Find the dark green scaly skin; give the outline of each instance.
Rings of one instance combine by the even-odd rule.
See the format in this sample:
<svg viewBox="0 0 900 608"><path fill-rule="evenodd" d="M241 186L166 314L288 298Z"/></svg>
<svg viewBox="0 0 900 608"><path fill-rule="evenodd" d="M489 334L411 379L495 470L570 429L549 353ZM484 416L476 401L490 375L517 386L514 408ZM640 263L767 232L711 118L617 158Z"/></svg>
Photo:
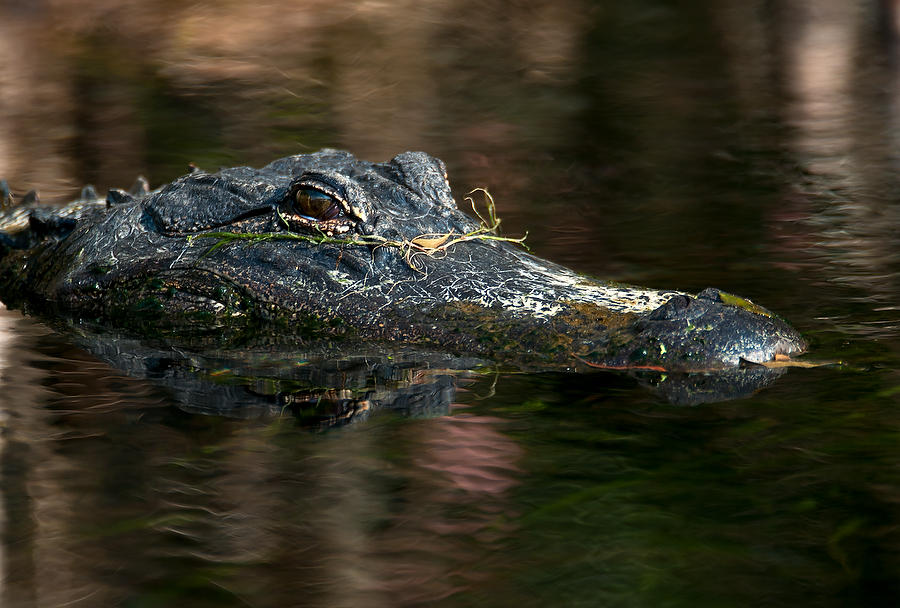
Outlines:
<svg viewBox="0 0 900 608"><path fill-rule="evenodd" d="M708 289L696 296L598 281L529 254L514 243L478 238L453 245L433 256L420 253L413 258L402 243L421 242L422 236L471 234L484 226L456 208L442 162L423 153L406 152L383 164L361 161L344 151L324 150L314 154L286 157L258 170L240 166L215 173L194 172L151 193L114 191L102 202L90 194L62 209L26 205L12 206L0 220L0 297L6 305L46 314L63 315L141 331L271 332L284 337L393 341L473 354L524 366L573 366L579 358L602 366L703 370L737 367L742 361L763 362L802 351L806 345L796 331L766 310L746 300ZM342 213L328 222L303 219L291 205L297 188L329 194ZM266 240L235 239L216 247L222 233L247 235L306 235L326 242L270 238Z"/></svg>

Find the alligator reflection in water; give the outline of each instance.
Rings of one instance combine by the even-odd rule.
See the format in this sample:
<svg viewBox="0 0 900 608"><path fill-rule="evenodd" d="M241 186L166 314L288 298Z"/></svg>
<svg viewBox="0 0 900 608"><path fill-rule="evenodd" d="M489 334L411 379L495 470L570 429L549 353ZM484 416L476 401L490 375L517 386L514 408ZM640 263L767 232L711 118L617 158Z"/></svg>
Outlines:
<svg viewBox="0 0 900 608"><path fill-rule="evenodd" d="M167 389L177 406L187 412L245 418L292 415L302 424L323 428L358 422L382 410L413 418L449 415L459 385L472 383L476 378L487 377L502 382L503 371L495 370L489 361L409 348L391 349L369 345L350 347L327 342L298 349L294 344L260 343L239 349L196 349L104 332L90 332L82 328L65 332L70 339L99 359L133 377L144 378ZM627 373L593 372L597 390L639 385L676 405L691 405L745 397L777 380L786 370L756 366L705 373L663 373L648 371L632 371Z"/></svg>
<svg viewBox="0 0 900 608"><path fill-rule="evenodd" d="M87 188L80 201L57 210L25 200L0 217L0 296L10 305L154 336L167 327L172 335L205 333L223 337L217 345L346 343L363 353L374 347L382 358L385 343L404 345L415 352L413 366L435 367L424 351L442 351L436 366L444 369L458 355L485 359L522 370L565 370L584 360L590 366L682 372L738 369L744 362L761 363L803 351L806 343L790 326L754 303L710 288L694 295L595 280L531 255L497 233L498 222L491 206L479 222L457 209L442 161L419 152L402 153L387 163L368 163L338 150L282 158L259 170L240 166L213 174L197 171L151 193L143 182L132 194L112 190L104 202ZM739 372L738 386L764 372Z"/></svg>
<svg viewBox="0 0 900 608"><path fill-rule="evenodd" d="M99 359L131 376L148 379L168 389L178 406L186 412L247 418L290 414L311 425L333 426L365 419L375 411L387 409L409 416L438 416L448 414L455 392L454 370L472 369L481 362L438 353L356 351L344 352L298 348L294 345L260 344L240 349L195 350L116 334L87 332L82 329L70 336L73 341Z"/></svg>

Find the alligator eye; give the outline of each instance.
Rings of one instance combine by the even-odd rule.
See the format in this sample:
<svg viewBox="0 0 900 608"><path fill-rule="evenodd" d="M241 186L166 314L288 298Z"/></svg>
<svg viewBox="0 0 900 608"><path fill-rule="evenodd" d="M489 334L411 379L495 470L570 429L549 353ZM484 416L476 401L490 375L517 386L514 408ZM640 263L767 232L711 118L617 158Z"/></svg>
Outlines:
<svg viewBox="0 0 900 608"><path fill-rule="evenodd" d="M312 188L299 188L294 196L294 208L297 213L308 218L322 221L333 219L340 215L342 210L335 199L328 195Z"/></svg>

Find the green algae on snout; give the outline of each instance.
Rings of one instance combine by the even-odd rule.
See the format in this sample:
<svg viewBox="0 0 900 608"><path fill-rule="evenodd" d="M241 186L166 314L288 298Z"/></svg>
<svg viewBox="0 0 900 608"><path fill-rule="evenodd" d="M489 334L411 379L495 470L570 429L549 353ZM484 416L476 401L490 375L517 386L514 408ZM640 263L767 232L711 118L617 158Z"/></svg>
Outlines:
<svg viewBox="0 0 900 608"><path fill-rule="evenodd" d="M597 348L604 349L614 335L627 330L637 316L631 313L616 313L605 307L586 302L564 301L556 302L560 309L555 315L536 316L527 312L495 306L487 307L471 301L456 301L422 310L400 312L390 325L394 331L400 330L400 339L421 343L437 343L443 346L488 356L497 360L522 364L550 364L569 365L573 354L585 354Z"/></svg>
<svg viewBox="0 0 900 608"><path fill-rule="evenodd" d="M465 301L453 301L425 309L409 309L397 310L384 324L382 338L398 340L425 345L433 344L461 352L486 356L501 361L562 359L562 354L571 347L571 336L567 336L548 323L525 323L523 319L500 307L487 307L477 303Z"/></svg>
<svg viewBox="0 0 900 608"><path fill-rule="evenodd" d="M576 329L595 330L599 327L613 329L631 324L636 318L636 314L629 312L616 312L606 307L590 302L564 300L560 302L566 308L555 317Z"/></svg>
<svg viewBox="0 0 900 608"><path fill-rule="evenodd" d="M774 315L763 307L758 305L747 299L731 294L725 292L719 291L719 298L722 303L726 305L741 308L749 312L769 318L773 318Z"/></svg>

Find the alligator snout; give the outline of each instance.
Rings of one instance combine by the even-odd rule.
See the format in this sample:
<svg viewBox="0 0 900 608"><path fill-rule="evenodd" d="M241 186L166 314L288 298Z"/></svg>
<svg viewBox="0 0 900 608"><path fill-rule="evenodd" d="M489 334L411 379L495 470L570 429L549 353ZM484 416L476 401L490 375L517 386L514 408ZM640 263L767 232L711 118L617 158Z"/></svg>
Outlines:
<svg viewBox="0 0 900 608"><path fill-rule="evenodd" d="M750 301L709 287L695 296L678 294L634 323L630 330L630 335L624 346L615 353L613 364L621 366L658 366L674 370L701 370L735 367L744 362L762 363L774 360L777 354L789 356L805 351L807 344L797 331L768 310Z"/></svg>

